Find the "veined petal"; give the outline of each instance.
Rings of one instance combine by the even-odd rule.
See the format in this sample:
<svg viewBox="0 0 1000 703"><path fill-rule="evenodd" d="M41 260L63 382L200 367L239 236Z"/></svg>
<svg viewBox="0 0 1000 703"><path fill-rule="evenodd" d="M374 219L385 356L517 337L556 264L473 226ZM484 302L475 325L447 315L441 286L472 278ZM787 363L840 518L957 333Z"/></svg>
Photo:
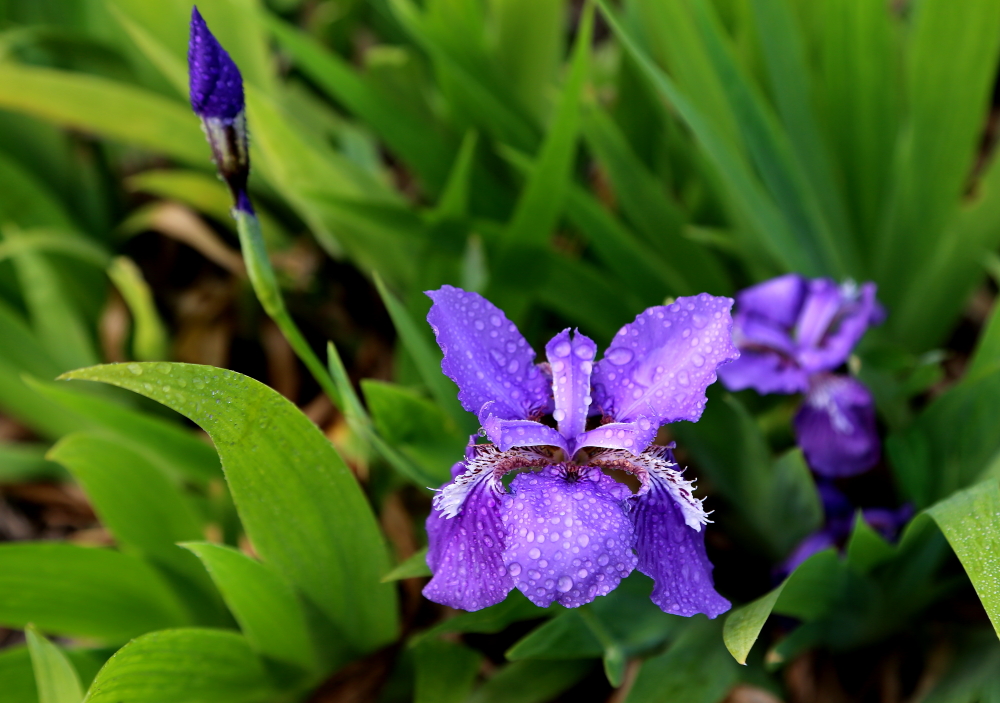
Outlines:
<svg viewBox="0 0 1000 703"><path fill-rule="evenodd" d="M486 405L480 417L480 422L489 439L499 447L500 451L505 452L515 447L554 446L561 448L569 454L569 449L565 438L555 429L541 423L530 420L508 420L499 418L492 414L492 405Z"/></svg>
<svg viewBox="0 0 1000 703"><path fill-rule="evenodd" d="M869 326L880 323L885 315L876 298L876 285L870 282L859 286L850 281L840 285L829 279L812 280L798 323L796 336L800 348L798 355L801 366L808 372L831 371L845 362Z"/></svg>
<svg viewBox="0 0 1000 703"><path fill-rule="evenodd" d="M435 602L469 611L475 611L501 602L513 587L513 582L503 563L504 529L499 514L500 495L492 481L483 479L471 484L457 513L450 518L441 510L432 510L426 522L429 543L426 563L434 576L422 591L426 598Z"/></svg>
<svg viewBox="0 0 1000 703"><path fill-rule="evenodd" d="M577 607L613 590L635 567L637 557L632 553L633 529L623 502L631 496L627 487L602 474L597 468L584 467L573 474L558 466L550 466L537 473L518 474L510 485L511 493L502 497L501 518L508 534L504 563L516 587L537 606L546 607L555 601L567 607Z"/></svg>
<svg viewBox="0 0 1000 703"><path fill-rule="evenodd" d="M712 576L713 567L705 552L704 534L686 524L685 509L665 482L651 474L649 491L635 499L635 507L631 514L635 530L639 570L654 579L655 584L651 596L654 603L667 613L685 616L703 613L712 619L730 608L730 603L715 591Z"/></svg>
<svg viewBox="0 0 1000 703"><path fill-rule="evenodd" d="M658 425L680 420L697 421L706 403L705 388L716 380L716 371L719 366L740 356L731 339L732 320L730 315L733 299L704 294L679 298L672 305L649 308L618 332L594 373L594 397L603 412L620 422L629 422L643 416Z"/></svg>
<svg viewBox="0 0 1000 703"><path fill-rule="evenodd" d="M434 301L427 319L435 333L437 341L443 352L442 371L460 387L458 397L465 409L478 415L485 404L492 401L491 413L499 419L527 419L533 414L551 412L552 405L549 380L534 363L535 353L514 325L499 309L480 295L450 286L425 293Z"/></svg>
<svg viewBox="0 0 1000 703"><path fill-rule="evenodd" d="M559 432L568 440L572 440L584 431L592 401L590 380L597 348L595 343L587 337L577 332L571 337L570 330L566 329L551 340L546 347L546 352L552 373L552 385L554 400L553 418L557 421Z"/></svg>
<svg viewBox="0 0 1000 703"><path fill-rule="evenodd" d="M795 417L794 425L799 444L811 469L822 475L836 477L856 475L873 467L879 460L881 449L875 421L874 401L866 387L858 381L848 376L825 374L814 377L812 387Z"/></svg>
<svg viewBox="0 0 1000 703"><path fill-rule="evenodd" d="M609 423L586 432L577 437L572 448L574 452L578 449L586 447L592 447L624 450L636 455L641 454L653 441L659 428L642 415L632 422Z"/></svg>

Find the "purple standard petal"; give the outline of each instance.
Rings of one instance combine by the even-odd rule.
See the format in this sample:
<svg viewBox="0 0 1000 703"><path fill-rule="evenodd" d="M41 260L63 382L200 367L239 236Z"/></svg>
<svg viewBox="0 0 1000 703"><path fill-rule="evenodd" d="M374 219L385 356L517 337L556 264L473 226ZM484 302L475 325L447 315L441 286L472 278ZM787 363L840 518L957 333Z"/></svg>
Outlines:
<svg viewBox="0 0 1000 703"><path fill-rule="evenodd" d="M480 295L449 286L444 287L426 293L434 302L427 318L443 351L442 371L460 387L458 397L465 409L479 415L485 404L492 401L489 411L496 419L508 420L525 419L552 411L549 380L534 363L535 353L517 329L499 309Z"/></svg>
<svg viewBox="0 0 1000 703"><path fill-rule="evenodd" d="M613 590L635 567L637 557L632 553L633 529L622 502L632 495L627 488L594 468L586 467L572 473L561 467L550 466L537 473L526 473L516 476L510 487L512 492L502 498L501 517L508 534L504 563L517 588L536 605L547 608L554 600L567 607L577 607Z"/></svg>
<svg viewBox="0 0 1000 703"><path fill-rule="evenodd" d="M859 287L851 281L838 285L830 279L817 279L812 281L799 320L796 333L799 346L798 358L801 366L808 372L831 371L845 362L870 325L881 323L885 313L875 299L876 287L874 283L865 283Z"/></svg>
<svg viewBox="0 0 1000 703"><path fill-rule="evenodd" d="M797 322L808 284L807 280L799 274L788 274L768 280L745 289L737 294L736 301L737 317L754 316L771 320L777 326L790 330Z"/></svg>
<svg viewBox="0 0 1000 703"><path fill-rule="evenodd" d="M237 66L212 34L197 8L193 6L190 27L190 35L188 52L190 101L193 111L201 118L218 118L232 121L244 108L244 95L242 78Z"/></svg>
<svg viewBox="0 0 1000 703"><path fill-rule="evenodd" d="M638 570L653 578L655 583L651 596L652 601L665 612L688 617L702 612L711 619L728 610L732 604L715 591L712 576L713 567L706 554L704 543L704 532L690 527L691 509L676 498L674 487L651 472L648 491L635 499L635 506L631 515L635 529Z"/></svg>
<svg viewBox="0 0 1000 703"><path fill-rule="evenodd" d="M730 315L733 299L704 294L679 298L672 305L649 308L618 332L594 373L594 398L605 414L620 422L632 422L643 416L657 426L678 420L696 421L701 415L706 401L705 388L716 380L716 369L722 364L737 358L739 354L731 340L732 319Z"/></svg>
<svg viewBox="0 0 1000 703"><path fill-rule="evenodd" d="M799 444L811 468L822 476L843 477L859 474L873 467L880 458L880 443L876 428L874 404L871 395L865 386L851 377L824 373L813 378L813 385L794 419L794 425Z"/></svg>
<svg viewBox="0 0 1000 703"><path fill-rule="evenodd" d="M423 590L424 596L437 603L469 611L475 611L501 602L513 587L513 582L503 563L504 530L499 514L499 494L493 482L485 479L475 483L467 493L457 515L448 518L444 510L433 509L425 522L428 535L427 564L434 576Z"/></svg>
<svg viewBox="0 0 1000 703"><path fill-rule="evenodd" d="M597 351L596 344L589 338L577 332L571 337L569 328L555 336L546 346L546 353L552 373L552 386L554 398L553 416L563 437L571 441L584 432L592 400L590 379L593 368L593 361Z"/></svg>

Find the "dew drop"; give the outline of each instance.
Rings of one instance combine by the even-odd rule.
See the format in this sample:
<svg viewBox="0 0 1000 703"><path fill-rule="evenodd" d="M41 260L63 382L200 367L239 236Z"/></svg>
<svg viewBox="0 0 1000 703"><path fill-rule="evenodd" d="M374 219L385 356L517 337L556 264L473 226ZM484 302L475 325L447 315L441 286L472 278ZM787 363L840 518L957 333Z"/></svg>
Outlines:
<svg viewBox="0 0 1000 703"><path fill-rule="evenodd" d="M528 556L532 559L536 560L540 558L541 554L540 550L536 546L528 551Z"/></svg>
<svg viewBox="0 0 1000 703"><path fill-rule="evenodd" d="M565 419L566 415L565 411L561 409L557 409L553 411L553 419L557 422L561 422Z"/></svg>
<svg viewBox="0 0 1000 703"><path fill-rule="evenodd" d="M569 591L573 587L573 583L572 579L568 576L563 576L559 578L556 586L557 590L564 593Z"/></svg>
<svg viewBox="0 0 1000 703"><path fill-rule="evenodd" d="M509 564L507 568L509 573L513 576L518 576L521 571L521 567L519 563L515 562Z"/></svg>
<svg viewBox="0 0 1000 703"><path fill-rule="evenodd" d="M490 316L490 321L493 326L498 327L503 323L499 315L494 314Z"/></svg>
<svg viewBox="0 0 1000 703"><path fill-rule="evenodd" d="M575 349L574 354L579 358L586 361L592 359L594 355L594 349L588 345L582 345L584 346L579 346Z"/></svg>
<svg viewBox="0 0 1000 703"><path fill-rule="evenodd" d="M630 349L623 347L618 347L609 350L606 355L606 358L612 362L610 363L620 366L629 363L633 357L633 353Z"/></svg>
<svg viewBox="0 0 1000 703"><path fill-rule="evenodd" d="M143 370L142 366L136 363L130 363L127 367L130 372L135 375L138 376L143 374Z"/></svg>
<svg viewBox="0 0 1000 703"><path fill-rule="evenodd" d="M568 356L571 350L571 346L569 342L564 341L556 345L553 351L553 355L560 357L564 357Z"/></svg>

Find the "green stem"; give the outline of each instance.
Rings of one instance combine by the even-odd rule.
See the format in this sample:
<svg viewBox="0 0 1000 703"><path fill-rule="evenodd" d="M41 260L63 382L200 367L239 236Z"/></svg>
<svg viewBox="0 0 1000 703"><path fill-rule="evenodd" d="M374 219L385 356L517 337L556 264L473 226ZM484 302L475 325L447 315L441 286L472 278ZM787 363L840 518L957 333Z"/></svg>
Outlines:
<svg viewBox="0 0 1000 703"><path fill-rule="evenodd" d="M342 409L342 398L332 378L287 311L264 243L259 221L256 215L235 208L233 213L249 277L255 293L266 313L276 324L293 349L337 409Z"/></svg>

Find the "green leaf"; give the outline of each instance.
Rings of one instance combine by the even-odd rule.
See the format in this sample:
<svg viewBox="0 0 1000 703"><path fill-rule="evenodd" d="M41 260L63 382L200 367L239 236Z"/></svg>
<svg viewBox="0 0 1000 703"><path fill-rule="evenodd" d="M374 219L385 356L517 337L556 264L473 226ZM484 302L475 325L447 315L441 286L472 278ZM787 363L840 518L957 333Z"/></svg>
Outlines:
<svg viewBox="0 0 1000 703"><path fill-rule="evenodd" d="M110 139L147 148L195 165L204 165L210 163L210 152L198 125L198 120L185 105L144 90L95 76L35 67L21 66L8 62L0 66L0 107L52 121L62 126L97 133Z"/></svg>
<svg viewBox="0 0 1000 703"><path fill-rule="evenodd" d="M51 227L66 230L73 229L72 220L66 211L63 203L30 173L12 159L0 152L0 181L3 185L3 190L0 194L0 223L6 226L11 222L23 228L34 227Z"/></svg>
<svg viewBox="0 0 1000 703"><path fill-rule="evenodd" d="M394 588L378 582L389 566L386 546L370 506L350 470L320 431L295 406L273 390L248 377L225 370L189 364L137 363L99 366L67 373L63 378L106 382L146 395L189 417L211 435L219 452L230 489L248 535L261 558L285 575L342 635L344 644L360 652L368 652L395 638L398 620Z"/></svg>
<svg viewBox="0 0 1000 703"><path fill-rule="evenodd" d="M838 573L843 569L834 550L826 550L813 555L801 564L776 588L752 602L732 611L726 618L723 630L723 641L737 663L744 664L751 649L772 611L779 612L806 620L814 620L826 611L838 592Z"/></svg>
<svg viewBox="0 0 1000 703"><path fill-rule="evenodd" d="M959 12L948 0L925 0L914 7L906 60L907 123L897 145L888 223L876 247L875 269L881 300L893 310L912 293L928 285L922 270L943 247L942 231L957 208L978 149L983 117L988 107L1000 44L1000 0L973 0L963 4ZM914 315L892 316L886 321L890 328L903 330L921 324Z"/></svg>
<svg viewBox="0 0 1000 703"><path fill-rule="evenodd" d="M348 63L304 33L272 15L266 13L265 20L279 43L290 55L300 69L332 97L344 105L384 140L388 147L423 178L433 190L441 189L447 177L447 166L452 160L454 151L436 128L419 115L402 109L399 104L375 88Z"/></svg>
<svg viewBox="0 0 1000 703"><path fill-rule="evenodd" d="M39 698L31 661L27 647L8 647L0 650L0 688L4 693L4 703L39 703Z"/></svg>
<svg viewBox="0 0 1000 703"><path fill-rule="evenodd" d="M186 624L188 619L180 604L156 572L140 560L108 549L88 548L57 542L0 543L0 623L9 627L22 627L32 621L43 631L69 636L89 637L108 642L120 642L147 631Z"/></svg>
<svg viewBox="0 0 1000 703"><path fill-rule="evenodd" d="M430 326L418 325L403 305L388 288L377 274L374 281L404 347L414 361L421 378L436 401L460 427L469 427L468 415L458 401L456 386L441 372L441 354L431 342Z"/></svg>
<svg viewBox="0 0 1000 703"><path fill-rule="evenodd" d="M318 655L312 642L306 614L293 589L283 578L266 565L226 546L202 542L188 542L183 545L201 559L227 604L239 623L242 631L250 645L259 654L312 671L319 669Z"/></svg>
<svg viewBox="0 0 1000 703"><path fill-rule="evenodd" d="M846 550L848 564L862 573L867 573L877 566L893 557L896 550L877 532L865 521L862 511L858 510L855 517L854 526Z"/></svg>
<svg viewBox="0 0 1000 703"><path fill-rule="evenodd" d="M414 649L416 675L415 690L414 703L463 703L471 691L482 660L481 655L465 646L437 640L426 640Z"/></svg>
<svg viewBox="0 0 1000 703"><path fill-rule="evenodd" d="M33 627L29 625L25 632L33 666L38 693L39 703L80 703L83 699L83 692L76 670L60 649L50 642Z"/></svg>
<svg viewBox="0 0 1000 703"><path fill-rule="evenodd" d="M692 621L690 625L672 645L662 654L645 661L626 699L626 703L714 703L722 699L737 679L736 665L727 654L719 636L720 627L718 621L698 619Z"/></svg>
<svg viewBox="0 0 1000 703"><path fill-rule="evenodd" d="M86 703L120 703L124 701L141 701L145 703L174 703L182 699L186 703L255 703L273 700L275 695L262 664L245 639L237 633L227 631L191 628L154 632L138 638L124 647L101 669L87 694Z"/></svg>
<svg viewBox="0 0 1000 703"><path fill-rule="evenodd" d="M731 286L723 269L710 251L684 237L682 228L687 218L672 201L665 188L634 152L612 119L600 109L592 108L585 113L584 132L588 144L607 172L624 214L644 237L645 245L658 253L664 260L682 263L682 267L670 266L671 278L674 284L670 292L674 295L691 295L707 290L720 295L730 292Z"/></svg>
<svg viewBox="0 0 1000 703"><path fill-rule="evenodd" d="M149 459L112 439L88 433L75 433L63 438L50 450L49 457L65 466L82 486L101 521L125 549L133 551L161 568L185 601L197 621L209 624L226 624L216 592L197 559L175 544L180 541L202 539L202 522L189 499Z"/></svg>
<svg viewBox="0 0 1000 703"><path fill-rule="evenodd" d="M996 631L1000 636L1000 481L988 480L955 494L931 507L927 511L945 535L966 571Z"/></svg>
<svg viewBox="0 0 1000 703"><path fill-rule="evenodd" d="M410 458L421 466L432 487L448 482L451 478L450 467L463 458L468 436L462 434L451 420L439 407L412 391L397 385L365 378L361 384L369 410L379 433L390 445Z"/></svg>
<svg viewBox="0 0 1000 703"><path fill-rule="evenodd" d="M45 459L48 446L31 443L16 443L0 442L0 483L8 483L37 480L58 480L66 476L57 464Z"/></svg>
<svg viewBox="0 0 1000 703"><path fill-rule="evenodd" d="M505 600L500 603L478 611L462 613L436 625L418 636L415 641L448 633L463 633L468 632L492 634L500 632L513 622L551 617L562 611L562 607L553 605L547 608L540 608L532 603L517 590L511 592Z"/></svg>
<svg viewBox="0 0 1000 703"><path fill-rule="evenodd" d="M558 616L539 626L519 641L505 653L507 659L513 661L525 659L552 660L598 658L604 653L604 647L594 634L588 624L577 611L569 611Z"/></svg>
<svg viewBox="0 0 1000 703"><path fill-rule="evenodd" d="M467 699L468 703L541 703L552 699L584 677L591 667L591 662L584 660L549 661L537 661L528 660L511 663L505 666L494 676L481 686Z"/></svg>
<svg viewBox="0 0 1000 703"><path fill-rule="evenodd" d="M128 408L115 402L56 383L46 383L28 378L28 385L44 397L71 411L78 418L79 426L72 428L102 433L119 441L145 456L175 480L191 480L202 484L221 476L218 456L208 444L189 431L172 422Z"/></svg>
<svg viewBox="0 0 1000 703"><path fill-rule="evenodd" d="M129 309L135 324L132 343L134 358L144 361L159 360L166 358L168 345L167 331L157 311L152 292L141 271L129 257L119 256L113 260L107 270L108 275L114 283Z"/></svg>
<svg viewBox="0 0 1000 703"><path fill-rule="evenodd" d="M513 214L504 234L503 246L508 250L541 245L545 245L564 207L564 196L570 180L579 127L580 97L587 74L593 23L593 6L587 3L579 27L568 76L551 124L537 156L535 165L522 191Z"/></svg>
<svg viewBox="0 0 1000 703"><path fill-rule="evenodd" d="M382 582L388 582L417 577L428 577L432 575L431 571L426 562L427 552L426 547L419 550L403 561L382 577Z"/></svg>

